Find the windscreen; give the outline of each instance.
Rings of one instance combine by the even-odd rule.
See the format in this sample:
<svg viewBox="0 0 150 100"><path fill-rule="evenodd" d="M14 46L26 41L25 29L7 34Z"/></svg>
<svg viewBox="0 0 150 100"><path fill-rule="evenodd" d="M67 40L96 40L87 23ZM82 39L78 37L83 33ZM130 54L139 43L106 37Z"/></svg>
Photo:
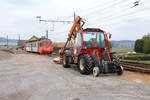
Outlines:
<svg viewBox="0 0 150 100"><path fill-rule="evenodd" d="M105 48L106 44L105 46L105 40L104 33L102 32L83 32L83 47L92 48Z"/></svg>

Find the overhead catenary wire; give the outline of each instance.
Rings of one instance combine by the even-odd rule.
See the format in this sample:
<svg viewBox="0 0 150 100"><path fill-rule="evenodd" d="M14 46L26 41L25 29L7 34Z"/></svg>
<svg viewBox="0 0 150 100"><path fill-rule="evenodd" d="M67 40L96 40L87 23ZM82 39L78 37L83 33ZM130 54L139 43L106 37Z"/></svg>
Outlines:
<svg viewBox="0 0 150 100"><path fill-rule="evenodd" d="M115 19L121 19L122 17L126 17L132 15L139 12L134 11L136 12L133 12L134 10L131 12L130 13L127 9L126 11L123 11L128 13L124 13L120 15L114 16L110 18L109 17L106 21L106 19L102 21L101 20L101 24L103 22L107 23L105 22L113 21ZM130 9L131 9L131 8L130 7ZM92 23L91 22L91 24L92 24ZM93 24L94 24L94 23L93 22Z"/></svg>
<svg viewBox="0 0 150 100"><path fill-rule="evenodd" d="M82 12L84 16L85 15L86 16L90 14L88 13L93 13L94 11L94 14L96 10L102 8L103 9L107 7L105 6L104 8L104 5L110 4L115 4L113 3L117 1L115 1L112 3L109 2L111 1L107 0L103 0L103 2L101 1L99 5L98 2L92 4L97 4L97 5L93 7L87 8L84 10L81 9L80 12ZM90 5L91 7L91 4ZM83 11L84 11L85 12L83 12Z"/></svg>
<svg viewBox="0 0 150 100"><path fill-rule="evenodd" d="M121 5L119 4L123 3L124 0L120 0L119 2L113 3L115 2L111 3L109 3L111 4L103 7L100 7L99 9L99 7L91 12L89 12L84 16L89 16L87 17L85 18L91 18L96 17L93 15L100 13L101 14L105 13L109 10L111 10L109 9L116 6L117 5ZM126 1L127 1L128 0L126 0Z"/></svg>
<svg viewBox="0 0 150 100"><path fill-rule="evenodd" d="M120 15L119 13L119 16L118 16L118 14L112 13L110 15L107 15L107 16L103 16L103 18L100 17L102 21L107 22L108 20L107 19L113 20L111 19L111 17L116 17L116 16L121 17L122 14ZM125 12L129 10L132 5L128 6L127 8L125 7L126 9L123 10L123 12L125 11ZM129 2L131 4L133 3L133 1ZM95 20L96 21L98 22L97 20L99 19L97 18L97 20ZM117 10L118 12L120 11ZM92 15L94 15L93 13ZM94 17L95 19L96 17ZM94 20L92 20L94 22ZM142 1L144 3L145 1L144 2ZM122 9L122 6L121 9ZM112 15L115 15L115 16ZM110 16L112 16L110 17ZM118 18L118 19L120 19ZM147 0L148 1L148 0ZM116 5L117 6L117 5ZM105 14L106 15L106 14ZM91 20L90 20L91 21Z"/></svg>
<svg viewBox="0 0 150 100"><path fill-rule="evenodd" d="M91 16L91 17L87 17L87 19L92 19L93 22L93 21L98 19L101 18L101 19L105 19L113 15L116 15L117 12L119 12L120 10L126 9L127 10L128 8L125 6L125 7L118 8L121 6L121 4L126 4L126 2L123 2L124 3L119 4L109 9L107 11L106 10L101 12L101 11L99 11L100 12L99 14L98 13L92 14L94 17ZM96 16L96 14L99 16ZM100 16L99 15L100 14ZM114 9L114 10L113 9ZM113 10L113 11L112 10ZM95 16L96 16L96 17Z"/></svg>
<svg viewBox="0 0 150 100"><path fill-rule="evenodd" d="M101 20L102 21L106 19L109 18L109 15L107 15L107 17L105 17L102 15L102 17L97 18L98 16L97 17L94 17L96 19L95 21L98 22L98 20ZM94 20L91 20L91 19L93 19L92 17L90 20L87 20L87 22L90 22L91 21L94 22ZM120 4L116 5L115 7L118 6L118 7L121 6ZM106 14L104 14L106 16ZM124 4L124 3L121 3ZM121 8L122 9L122 7ZM131 2L130 2L131 3ZM126 4L126 3L125 3ZM126 7L125 7L126 8ZM103 12L104 13L104 12ZM97 18L97 19L96 18Z"/></svg>
<svg viewBox="0 0 150 100"><path fill-rule="evenodd" d="M138 13L136 9L134 8L127 8L129 9L125 9L121 12L124 12L120 15L112 16L113 17L106 19L109 20L115 19L121 17L122 17L126 15L130 15L131 13L131 15L135 13ZM143 11L145 8L142 9L142 10ZM139 5L138 7L140 7ZM142 7L143 7L143 6L142 5ZM128 11L129 11L129 12L128 13ZM130 13L130 11L131 11L131 12ZM127 12L127 13L126 14L126 12Z"/></svg>
<svg viewBox="0 0 150 100"><path fill-rule="evenodd" d="M101 2L98 1L100 0L94 0L96 1L92 0L93 1L89 3L91 4L86 4L90 6L87 7L87 6L84 8L82 8L78 11L83 14L87 14L87 10L88 8L88 13L96 9L98 9L96 8L106 3L106 4L110 1L108 0L101 0ZM94 7L93 5L94 3Z"/></svg>
<svg viewBox="0 0 150 100"><path fill-rule="evenodd" d="M116 16L117 14L116 14L118 12L119 14L120 10L122 9L123 11L122 12L124 12L124 11L126 12L126 11L128 11L130 8L131 6L129 6L127 8L125 7L126 9L122 9L122 8L118 10L114 10L116 13L112 12L110 13L108 15L107 14L104 14L105 16L103 16L103 14L101 14L99 18L98 17L94 17L95 21L97 20L100 19L100 20L104 20L108 18L109 19L111 15L112 18L115 15ZM90 20L90 21L94 21L94 20ZM132 3L130 2L128 2L132 4L133 2ZM118 6L117 5L115 7ZM90 18L93 19L93 18ZM107 16L106 15L107 15Z"/></svg>
<svg viewBox="0 0 150 100"><path fill-rule="evenodd" d="M113 20L113 22L109 23L102 23L104 24L93 23L88 25L96 25L98 27L104 27L109 26L109 27L113 25L118 25L123 24L124 21L128 22L126 21L128 21L132 22L130 21L135 21L130 18L130 19L125 18L127 19L123 18L122 17L122 21L119 21ZM143 16L138 17L140 16L137 17L140 18L150 17L150 15L147 15ZM131 16L133 15L128 15ZM133 17L133 19L134 19L134 18Z"/></svg>

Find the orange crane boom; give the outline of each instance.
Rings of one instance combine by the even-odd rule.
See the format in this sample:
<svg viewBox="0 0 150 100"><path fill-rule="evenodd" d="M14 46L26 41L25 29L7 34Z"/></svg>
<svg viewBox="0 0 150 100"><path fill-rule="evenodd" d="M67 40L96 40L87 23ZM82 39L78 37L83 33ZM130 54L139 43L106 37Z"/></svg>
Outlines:
<svg viewBox="0 0 150 100"><path fill-rule="evenodd" d="M68 35L67 41L64 47L60 52L60 55L63 55L65 49L68 43L71 39L71 38L75 39L76 35L76 31L77 33L82 27L84 23L82 20L83 24L81 26L81 19L78 15L74 21L74 23L71 29L69 34ZM74 37L73 38L73 36L74 36Z"/></svg>

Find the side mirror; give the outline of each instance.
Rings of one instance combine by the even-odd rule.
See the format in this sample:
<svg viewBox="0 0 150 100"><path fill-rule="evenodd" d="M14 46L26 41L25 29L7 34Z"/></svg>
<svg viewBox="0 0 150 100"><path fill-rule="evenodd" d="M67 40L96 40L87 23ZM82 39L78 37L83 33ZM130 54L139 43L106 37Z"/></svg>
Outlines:
<svg viewBox="0 0 150 100"><path fill-rule="evenodd" d="M113 34L109 34L109 39L111 39L111 35Z"/></svg>
<svg viewBox="0 0 150 100"><path fill-rule="evenodd" d="M111 36L112 34L108 32L107 35L109 35L109 39L111 39Z"/></svg>

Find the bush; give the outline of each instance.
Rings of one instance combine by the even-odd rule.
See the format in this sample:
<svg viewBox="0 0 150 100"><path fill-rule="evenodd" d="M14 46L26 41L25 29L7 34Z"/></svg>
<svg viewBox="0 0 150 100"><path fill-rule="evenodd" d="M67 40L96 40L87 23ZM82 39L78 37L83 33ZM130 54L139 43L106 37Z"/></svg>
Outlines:
<svg viewBox="0 0 150 100"><path fill-rule="evenodd" d="M143 53L143 51L144 39L137 39L135 42L135 47L134 48L135 52L139 53Z"/></svg>
<svg viewBox="0 0 150 100"><path fill-rule="evenodd" d="M150 61L150 55L144 55L140 56L142 55L135 56L131 56L128 55L124 56L120 56L120 59L129 60L143 60Z"/></svg>
<svg viewBox="0 0 150 100"><path fill-rule="evenodd" d="M143 53L144 52L146 54L150 54L150 38L146 38L144 41Z"/></svg>
<svg viewBox="0 0 150 100"><path fill-rule="evenodd" d="M134 48L135 52L140 53L150 54L150 33L148 34L142 37L144 38L140 39L137 39L135 42L135 47Z"/></svg>

